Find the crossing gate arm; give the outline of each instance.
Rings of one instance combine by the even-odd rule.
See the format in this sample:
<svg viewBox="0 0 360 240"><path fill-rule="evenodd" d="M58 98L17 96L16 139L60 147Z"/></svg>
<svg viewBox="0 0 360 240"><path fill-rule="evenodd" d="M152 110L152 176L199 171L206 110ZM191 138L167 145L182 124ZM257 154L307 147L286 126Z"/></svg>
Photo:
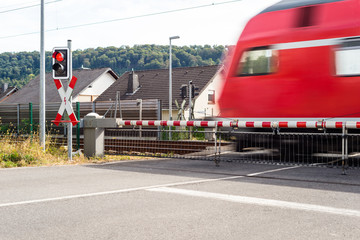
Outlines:
<svg viewBox="0 0 360 240"><path fill-rule="evenodd" d="M344 127L348 129L360 129L360 122L352 121L346 121L342 122L334 121L271 121L273 122L267 121L172 121L150 120L146 121L136 120L120 120L116 123L120 126L173 126L196 127L201 127L210 128L219 127L254 128L304 128L317 129L321 128L332 129L342 129L344 125Z"/></svg>

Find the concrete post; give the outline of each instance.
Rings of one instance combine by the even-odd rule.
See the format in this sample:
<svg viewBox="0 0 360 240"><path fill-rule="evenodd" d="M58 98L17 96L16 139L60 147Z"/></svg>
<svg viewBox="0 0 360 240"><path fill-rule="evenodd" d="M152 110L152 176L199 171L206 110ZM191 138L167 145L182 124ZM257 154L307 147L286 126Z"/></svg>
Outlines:
<svg viewBox="0 0 360 240"><path fill-rule="evenodd" d="M104 156L104 136L105 128L115 128L119 127L119 124L122 119L120 118L110 118L106 119L96 113L93 112L88 114L84 117L84 153L86 157L100 157Z"/></svg>
<svg viewBox="0 0 360 240"><path fill-rule="evenodd" d="M88 113L84 118L84 153L86 157L102 157L104 154L104 135L105 129L103 128L96 127L96 119L100 119L103 117L95 113Z"/></svg>

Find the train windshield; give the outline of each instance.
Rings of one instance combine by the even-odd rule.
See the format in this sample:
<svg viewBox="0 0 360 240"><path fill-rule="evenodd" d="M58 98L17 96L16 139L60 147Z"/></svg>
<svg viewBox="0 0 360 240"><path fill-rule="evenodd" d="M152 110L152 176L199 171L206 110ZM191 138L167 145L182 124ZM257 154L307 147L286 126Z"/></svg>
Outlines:
<svg viewBox="0 0 360 240"><path fill-rule="evenodd" d="M346 41L341 45L340 46L335 53L336 63L336 74L339 76L359 76L360 74L360 39L351 39L350 41Z"/></svg>
<svg viewBox="0 0 360 240"><path fill-rule="evenodd" d="M277 71L278 61L278 51L270 49L252 49L254 50L245 51L242 56L239 63L238 68L237 74L238 76L261 75L273 73Z"/></svg>

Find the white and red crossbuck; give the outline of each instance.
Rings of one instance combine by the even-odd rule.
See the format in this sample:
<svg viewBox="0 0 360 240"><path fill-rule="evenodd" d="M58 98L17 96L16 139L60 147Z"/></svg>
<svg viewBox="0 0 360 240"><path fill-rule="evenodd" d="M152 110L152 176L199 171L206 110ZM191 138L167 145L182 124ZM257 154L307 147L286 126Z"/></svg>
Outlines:
<svg viewBox="0 0 360 240"><path fill-rule="evenodd" d="M70 82L66 91L65 93L65 91L62 82L58 79L54 79L55 84L58 90L60 96L62 100L60 107L55 120L54 124L58 126L60 122L67 122L65 121L61 121L65 109L71 121L73 126L75 126L78 122L78 121L74 113L73 108L71 102L71 97L74 87L76 83L77 79L74 75Z"/></svg>

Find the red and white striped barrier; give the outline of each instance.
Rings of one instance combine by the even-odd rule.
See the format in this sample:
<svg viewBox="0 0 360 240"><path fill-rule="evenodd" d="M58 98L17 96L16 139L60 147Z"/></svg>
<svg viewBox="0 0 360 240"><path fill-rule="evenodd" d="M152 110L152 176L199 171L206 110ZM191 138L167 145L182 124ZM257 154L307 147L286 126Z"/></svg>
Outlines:
<svg viewBox="0 0 360 240"><path fill-rule="evenodd" d="M119 126L158 126L156 127L163 126L169 126L190 127L236 127L236 122L226 121L158 121L160 120L154 121L140 121L136 120L130 121L132 120L128 120L126 121L121 121L119 122Z"/></svg>
<svg viewBox="0 0 360 240"><path fill-rule="evenodd" d="M131 120L128 120L124 121L120 121L119 124L121 126L169 126L200 127L236 127L236 122L228 121L162 121L158 120L152 121L147 121Z"/></svg>
<svg viewBox="0 0 360 240"><path fill-rule="evenodd" d="M249 128L319 128L336 129L340 129L344 127L348 129L360 129L360 122L350 121L345 122L325 121L286 121L273 122L267 121L166 121L156 120L152 121L136 120L123 120L119 122L119 126L173 126L196 127L208 127L212 128L217 127L226 127Z"/></svg>

